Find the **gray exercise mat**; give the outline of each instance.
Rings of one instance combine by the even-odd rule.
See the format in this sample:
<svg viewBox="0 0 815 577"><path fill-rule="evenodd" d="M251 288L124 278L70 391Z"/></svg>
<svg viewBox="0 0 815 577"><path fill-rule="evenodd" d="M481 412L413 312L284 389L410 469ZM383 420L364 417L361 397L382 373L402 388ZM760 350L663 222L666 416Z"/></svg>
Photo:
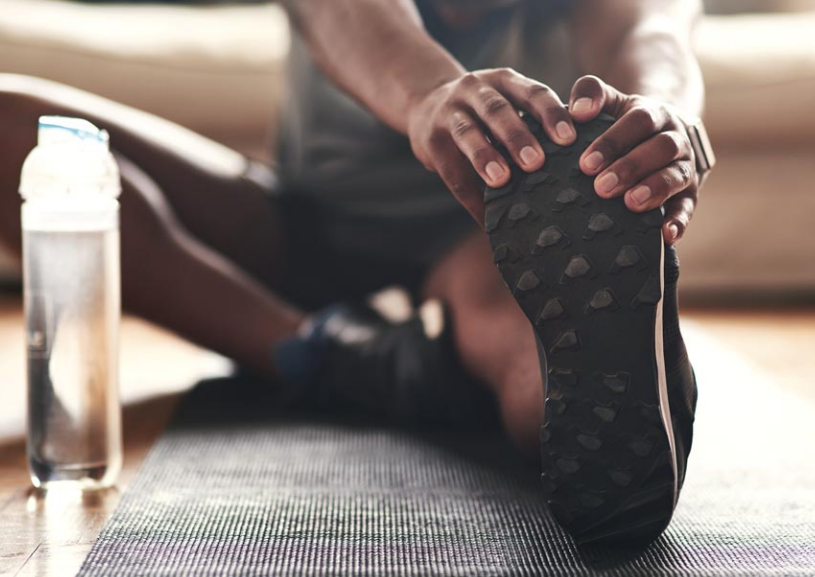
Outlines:
<svg viewBox="0 0 815 577"><path fill-rule="evenodd" d="M255 386L225 380L207 382L186 399L173 424L152 451L80 571L80 576L410 575L815 575L815 469L812 446L815 406L777 395L762 397L744 383L720 383L744 394L736 396L717 390L701 398L715 409L699 426L688 480L679 508L667 533L644 551L580 549L549 519L537 490L537 471L525 466L498 434L466 435L449 431L415 432L271 415L269 396Z"/></svg>

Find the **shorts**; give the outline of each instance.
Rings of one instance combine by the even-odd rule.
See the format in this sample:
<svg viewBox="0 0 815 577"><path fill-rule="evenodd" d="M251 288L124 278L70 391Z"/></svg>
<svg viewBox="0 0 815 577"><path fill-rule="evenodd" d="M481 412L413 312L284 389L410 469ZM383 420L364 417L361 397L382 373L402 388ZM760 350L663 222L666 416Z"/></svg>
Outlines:
<svg viewBox="0 0 815 577"><path fill-rule="evenodd" d="M279 296L307 310L315 310L339 301L360 299L386 287L399 286L407 290L416 303L421 299L421 289L429 271L442 257L479 228L466 211L459 207L452 211L425 213L406 207L405 215L383 217L358 211L350 213L331 207L318 196L311 195L286 187L263 165L250 165L245 177L263 188L279 217L282 226L284 275Z"/></svg>

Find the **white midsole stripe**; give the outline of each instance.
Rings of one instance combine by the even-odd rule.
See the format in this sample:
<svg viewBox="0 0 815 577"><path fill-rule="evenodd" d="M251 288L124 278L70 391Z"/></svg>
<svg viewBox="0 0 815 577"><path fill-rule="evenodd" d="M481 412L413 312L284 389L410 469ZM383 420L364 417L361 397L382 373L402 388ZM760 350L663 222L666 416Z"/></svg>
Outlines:
<svg viewBox="0 0 815 577"><path fill-rule="evenodd" d="M656 308L655 337L655 353L658 375L658 385L660 412L663 423L668 439L671 455L671 463L674 475L673 507L676 507L678 495L678 471L676 451L668 393L663 341L663 319L664 283L664 271L665 249L664 242L661 242L661 255L659 271L661 296Z"/></svg>

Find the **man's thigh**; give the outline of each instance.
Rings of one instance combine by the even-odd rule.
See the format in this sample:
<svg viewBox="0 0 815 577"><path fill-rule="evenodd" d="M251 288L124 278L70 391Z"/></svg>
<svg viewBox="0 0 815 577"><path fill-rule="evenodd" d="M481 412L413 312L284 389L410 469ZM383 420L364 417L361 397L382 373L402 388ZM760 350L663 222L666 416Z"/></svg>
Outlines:
<svg viewBox="0 0 815 577"><path fill-rule="evenodd" d="M40 115L53 114L85 118L109 132L113 150L131 161L152 178L162 191L163 199L155 199L157 209L172 212L172 218L199 239L239 265L252 275L268 282L279 267L281 238L277 212L268 200L265 189L274 181L270 170L251 163L238 153L169 121L89 93L50 81L17 75L0 74L0 143L5 157L0 160L0 188L3 195L16 193L22 161L36 143L37 120Z"/></svg>

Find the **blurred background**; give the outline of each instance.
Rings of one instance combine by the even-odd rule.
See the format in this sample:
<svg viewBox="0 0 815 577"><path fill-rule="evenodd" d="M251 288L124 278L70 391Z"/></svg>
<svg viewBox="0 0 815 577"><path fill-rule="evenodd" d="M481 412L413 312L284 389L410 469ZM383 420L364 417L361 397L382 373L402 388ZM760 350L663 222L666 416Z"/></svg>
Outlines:
<svg viewBox="0 0 815 577"><path fill-rule="evenodd" d="M692 231L682 244L684 300L690 302L802 299L815 293L815 234L811 229L815 212L815 31L815 0L706 0L707 15L697 35L697 49L708 86L707 124L720 163L708 183ZM66 83L160 115L258 158L273 159L271 146L278 102L284 90L284 66L289 43L288 25L281 8L269 3L173 2L169 4L72 2L61 0L0 0L0 71L34 75ZM15 270L5 257L0 265L0 276L14 277Z"/></svg>
<svg viewBox="0 0 815 577"><path fill-rule="evenodd" d="M815 201L815 0L706 0L706 15L695 42L708 87L707 125L720 163L708 182L692 231L682 243L683 276L682 293L685 303L705 303L810 300L815 292L815 234L812 230ZM34 75L62 82L162 116L253 156L273 160L272 138L278 102L285 90L284 69L289 42L288 23L281 9L269 2L124 2L108 3L59 0L0 0L0 71ZM0 277L11 280L18 274L8 259L0 256Z"/></svg>
<svg viewBox="0 0 815 577"><path fill-rule="evenodd" d="M808 299L815 291L815 113L815 0L706 0L706 16L695 41L708 87L707 125L720 163L707 184L691 233L682 244L683 275L682 294L685 302L703 303L764 300ZM272 139L278 101L284 91L284 66L289 43L288 24L281 8L267 2L175 2L161 4L77 2L61 0L0 0L0 71L34 75L62 82L165 117L253 156L273 160ZM7 258L0 258L0 276L13 279L17 272Z"/></svg>

